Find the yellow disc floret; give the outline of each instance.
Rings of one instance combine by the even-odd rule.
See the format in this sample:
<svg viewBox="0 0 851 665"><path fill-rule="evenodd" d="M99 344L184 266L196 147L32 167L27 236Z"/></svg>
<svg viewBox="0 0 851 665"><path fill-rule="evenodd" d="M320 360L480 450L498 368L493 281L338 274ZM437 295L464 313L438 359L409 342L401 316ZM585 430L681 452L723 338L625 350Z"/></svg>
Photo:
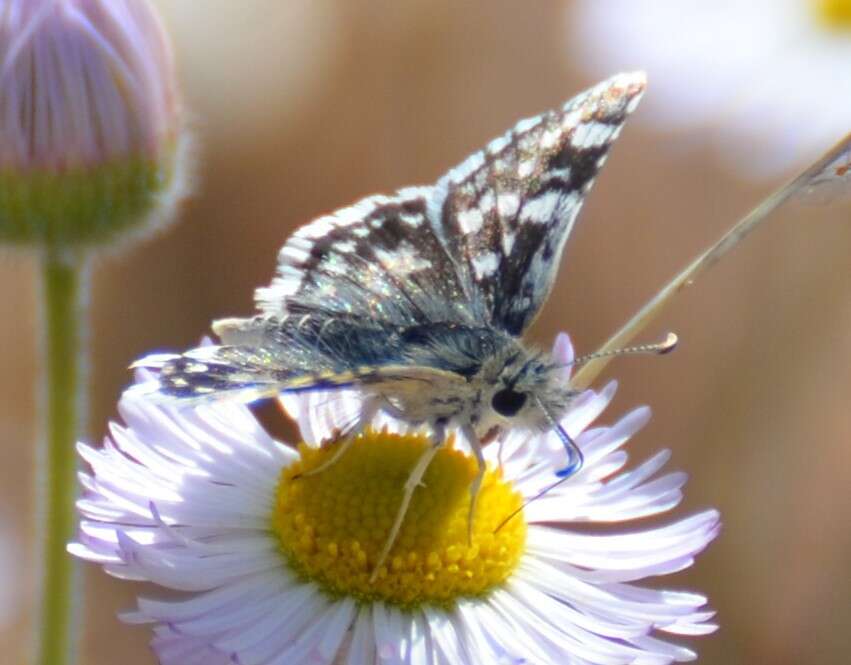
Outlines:
<svg viewBox="0 0 851 665"><path fill-rule="evenodd" d="M847 33L851 32L851 0L815 0L815 8L817 16L821 24L833 30Z"/></svg>
<svg viewBox="0 0 851 665"><path fill-rule="evenodd" d="M318 449L300 445L301 459L282 471L272 523L291 568L332 594L354 597L362 601L380 600L407 608L427 604L448 606L459 598L482 596L506 580L517 565L525 547L526 525L522 512L496 531L501 522L521 505L521 497L497 470L487 470L478 499L471 541L468 534L469 487L478 467L473 459L448 444L435 455L420 486L415 491L397 540L372 582L371 575L399 507L405 481L418 458L432 442L422 435L403 435L367 430L336 463L314 475L302 475L326 461L334 453L334 445Z"/></svg>

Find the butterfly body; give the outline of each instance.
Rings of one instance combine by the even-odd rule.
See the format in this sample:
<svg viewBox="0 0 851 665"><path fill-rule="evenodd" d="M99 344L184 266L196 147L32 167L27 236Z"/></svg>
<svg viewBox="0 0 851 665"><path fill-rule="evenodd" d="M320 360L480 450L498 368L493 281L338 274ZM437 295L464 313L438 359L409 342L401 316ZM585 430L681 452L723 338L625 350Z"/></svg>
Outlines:
<svg viewBox="0 0 851 665"><path fill-rule="evenodd" d="M443 423L451 427L469 427L480 439L496 429L511 426L545 430L548 424L536 400L551 414L560 418L575 393L564 386L559 365L545 353L529 350L520 340L488 326L472 327L453 322L432 322L410 326L356 323L350 320L326 319L314 322L308 317L279 320L261 317L250 319L230 319L217 322L214 326L225 347L203 347L166 363L161 369L160 386L171 395L193 397L239 390L261 394L269 389L293 391L359 386L364 396L374 398L380 408L412 425ZM506 397L507 391L524 397Z"/></svg>

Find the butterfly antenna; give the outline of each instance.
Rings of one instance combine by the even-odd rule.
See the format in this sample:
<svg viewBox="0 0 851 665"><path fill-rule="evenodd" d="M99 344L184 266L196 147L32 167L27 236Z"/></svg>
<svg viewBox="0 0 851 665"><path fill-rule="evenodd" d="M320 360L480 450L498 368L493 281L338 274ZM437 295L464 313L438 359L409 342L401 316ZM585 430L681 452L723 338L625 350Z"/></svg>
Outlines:
<svg viewBox="0 0 851 665"><path fill-rule="evenodd" d="M569 365L581 365L599 358L615 356L645 354L650 354L663 355L669 353L675 349L678 343L678 337L674 332L669 332L664 341L653 344L647 344L597 352L575 358Z"/></svg>
<svg viewBox="0 0 851 665"><path fill-rule="evenodd" d="M584 463L583 454L573 439L545 407L541 401L536 396L535 400L551 427L556 433L564 447L568 458L568 464L563 468L555 472L559 480L542 490L534 496L526 500L523 504L508 515L497 527L493 532L496 533L515 516L522 511L531 503L537 500L575 474L581 469Z"/></svg>
<svg viewBox="0 0 851 665"><path fill-rule="evenodd" d="M581 451L573 440L560 424L545 407L539 398L535 399L551 428L556 433L564 447L567 454L568 464L563 469L556 471L556 475L561 478L565 478L577 472L582 466L584 460Z"/></svg>

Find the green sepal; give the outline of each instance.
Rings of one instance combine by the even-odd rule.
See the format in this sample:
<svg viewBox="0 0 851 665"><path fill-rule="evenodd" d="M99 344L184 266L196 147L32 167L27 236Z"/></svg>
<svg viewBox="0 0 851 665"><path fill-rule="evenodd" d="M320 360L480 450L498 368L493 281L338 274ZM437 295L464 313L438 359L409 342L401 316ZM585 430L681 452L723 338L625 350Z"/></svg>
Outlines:
<svg viewBox="0 0 851 665"><path fill-rule="evenodd" d="M158 203L158 198L169 186L173 173L173 159L158 160L137 158L98 166L90 169L78 168L61 172L0 170L0 243L32 246L79 247L109 243L146 222Z"/></svg>

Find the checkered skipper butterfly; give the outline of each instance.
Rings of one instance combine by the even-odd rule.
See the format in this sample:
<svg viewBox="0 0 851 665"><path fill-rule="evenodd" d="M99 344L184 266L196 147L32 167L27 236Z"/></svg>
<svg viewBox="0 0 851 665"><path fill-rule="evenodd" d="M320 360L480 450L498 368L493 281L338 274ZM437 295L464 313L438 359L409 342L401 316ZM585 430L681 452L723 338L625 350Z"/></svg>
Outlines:
<svg viewBox="0 0 851 665"><path fill-rule="evenodd" d="M570 100L561 108L521 122L440 178L434 186L405 188L390 196L373 196L302 227L282 246L275 280L255 293L260 313L253 318L219 320L212 325L222 344L198 348L178 356L148 356L136 365L159 370L157 388L161 394L195 400L228 396L248 401L285 392L359 386L366 396L361 416L341 438L348 443L382 409L410 424L430 424L437 450L448 427L458 427L479 459L480 471L471 488L471 515L484 468L481 444L504 427L556 428L570 457L562 475L573 473L582 464L579 451L557 422L577 393L563 384L561 368L548 354L526 348L520 338L550 293L562 252L584 198L628 114L635 109L646 83L643 73L616 75ZM412 492L420 478L411 478L405 491Z"/></svg>
<svg viewBox="0 0 851 665"><path fill-rule="evenodd" d="M136 364L159 369L159 391L170 396L196 399L229 396L248 401L285 392L359 385L367 396L364 412L349 433L362 429L381 408L409 423L429 423L439 442L448 426L458 426L475 449L498 429L507 426L552 428L576 394L561 382L559 368L546 353L529 350L519 339L549 295L563 248L585 196L628 114L635 108L645 86L643 73L617 75L570 100L560 109L521 122L438 180L435 186L404 188L392 196L373 196L302 227L283 245L274 282L256 293L260 314L252 318L219 320L212 326L223 344L198 348L179 356L150 356ZM570 443L567 473L579 466L578 451Z"/></svg>
<svg viewBox="0 0 851 665"><path fill-rule="evenodd" d="M624 122L637 105L646 83L642 73L616 75L568 101L562 108L523 121L439 179L434 186L405 188L390 196L373 196L302 227L282 246L275 280L255 293L260 313L252 318L219 320L212 325L222 344L197 348L181 355L148 356L135 365L158 370L154 389L159 395L196 401L226 397L248 401L281 393L357 386L365 396L361 413L341 438L333 463L380 409L410 424L428 424L435 443L416 466L406 484L403 502L378 564L390 550L412 494L449 427L459 428L479 460L479 474L471 485L470 520L484 469L481 445L505 427L522 427L555 431L564 444L569 460L559 475L566 478L581 467L581 453L557 423L575 397L597 375L608 355L617 353L679 291L735 244L794 192L813 184L848 147L847 143L766 201L680 274L599 351L567 387L559 366L548 354L527 348L520 339L550 293L562 252L583 201ZM670 342L635 349L663 352L672 348Z"/></svg>

